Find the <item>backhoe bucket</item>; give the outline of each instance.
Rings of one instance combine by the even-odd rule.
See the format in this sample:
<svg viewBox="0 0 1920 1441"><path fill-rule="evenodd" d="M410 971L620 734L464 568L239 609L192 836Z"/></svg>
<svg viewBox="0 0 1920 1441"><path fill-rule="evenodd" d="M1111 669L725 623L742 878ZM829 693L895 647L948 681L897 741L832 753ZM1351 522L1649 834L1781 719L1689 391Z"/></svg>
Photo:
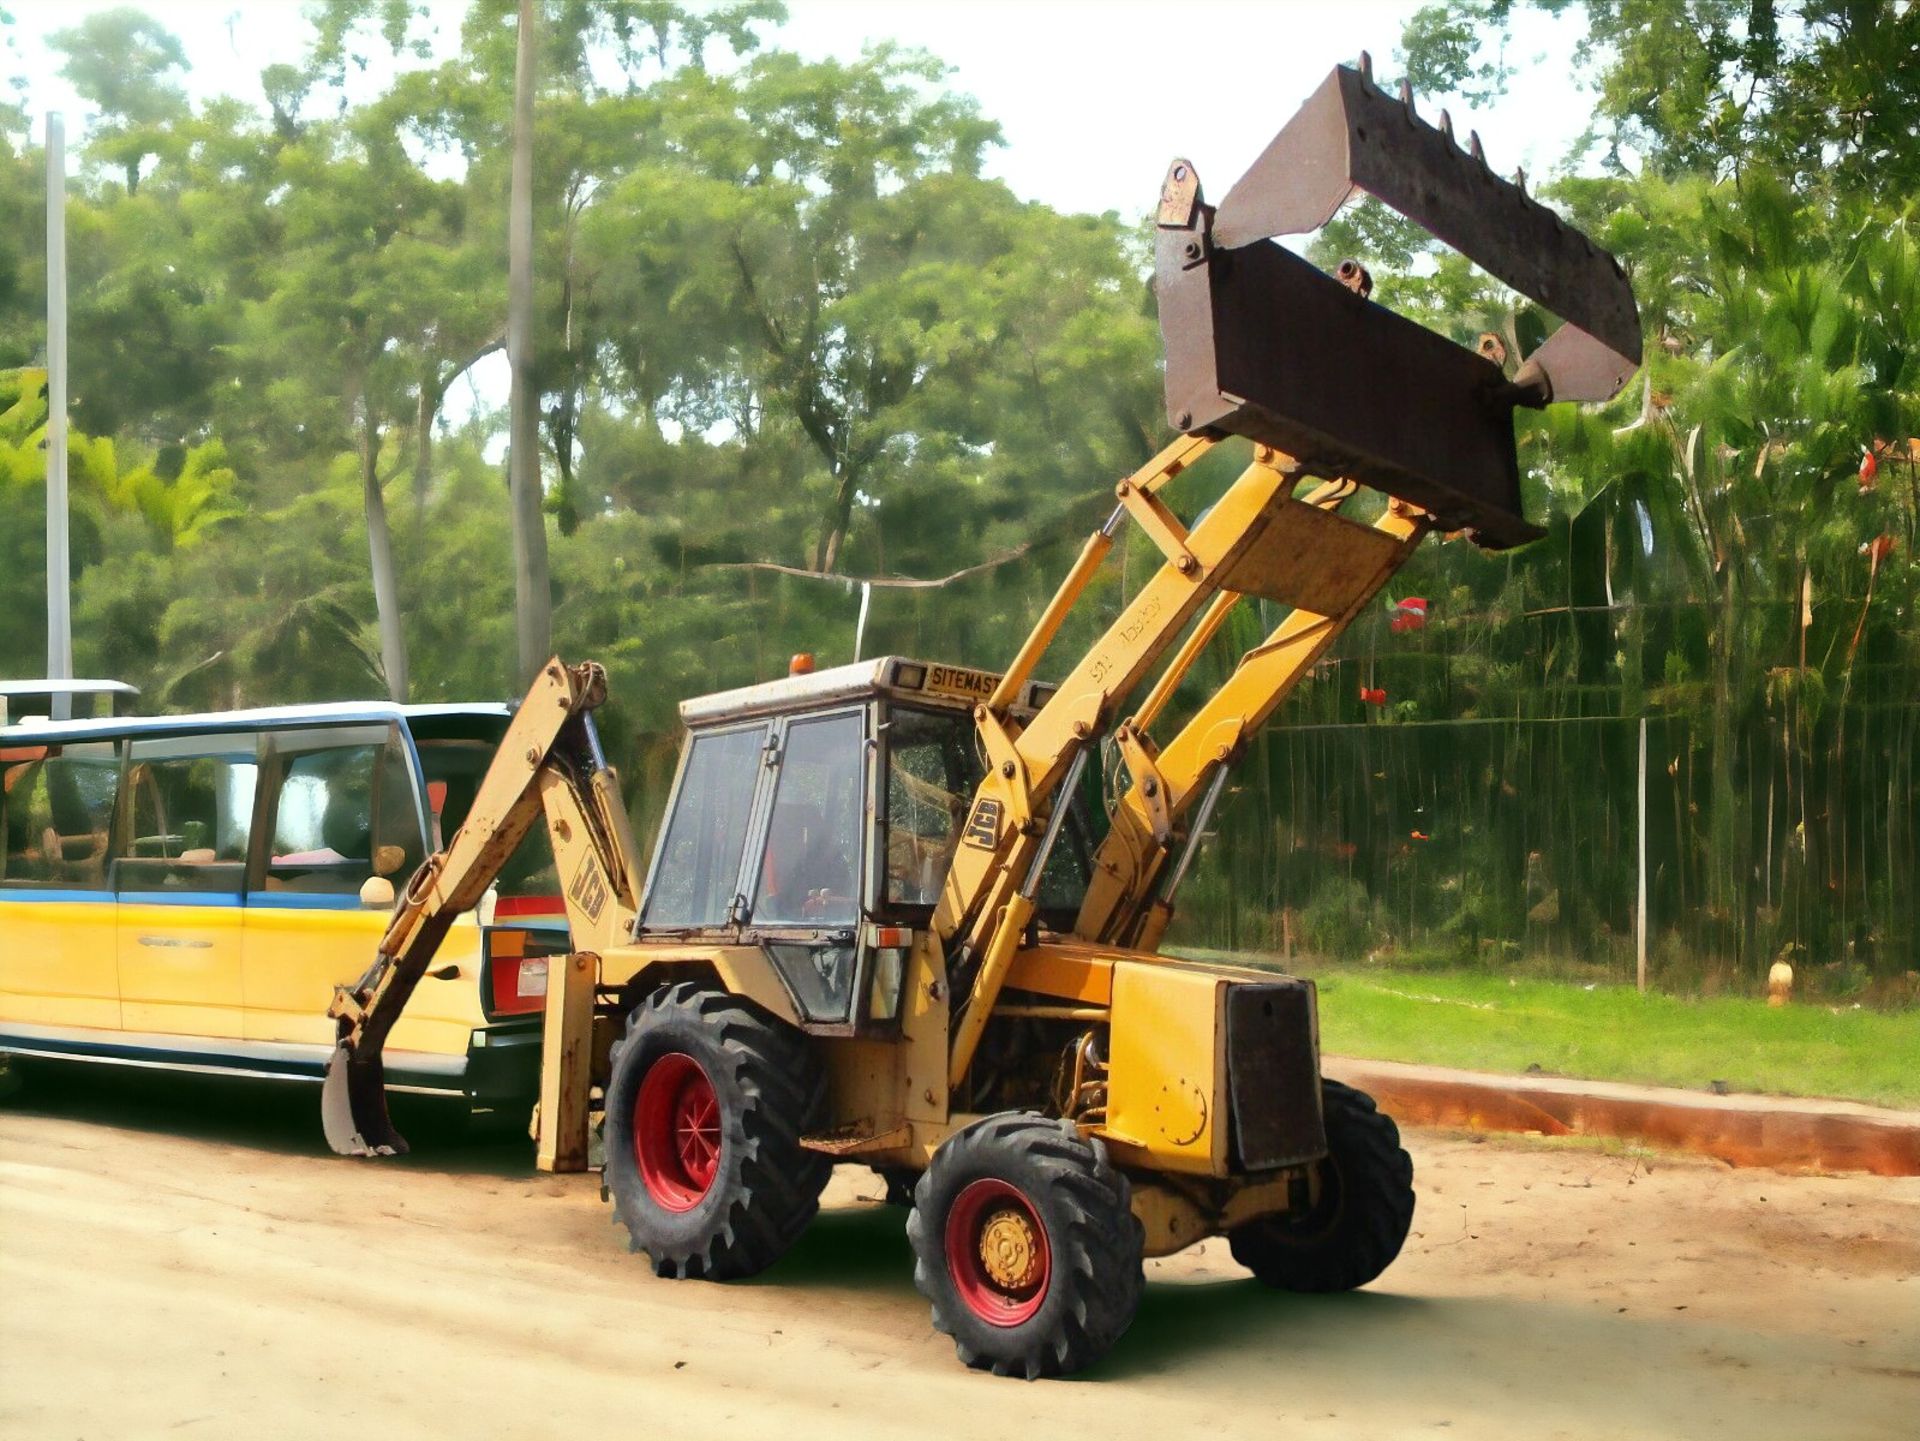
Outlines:
<svg viewBox="0 0 1920 1441"><path fill-rule="evenodd" d="M1186 433L1238 434L1278 448L1319 476L1352 478L1421 506L1448 529L1470 529L1489 548L1520 544L1542 533L1522 516L1511 414L1513 406L1610 399L1639 366L1642 332L1631 288L1618 261L1486 165L1476 135L1462 151L1444 114L1438 130L1419 119L1405 89L1397 100L1375 86L1365 56L1359 69L1338 66L1216 208L1206 205L1192 164L1180 159L1168 171L1157 218L1157 278L1169 419ZM1363 271L1336 280L1270 240L1319 228L1359 189L1371 193L1565 321L1509 380L1496 363L1369 301Z"/></svg>
<svg viewBox="0 0 1920 1441"><path fill-rule="evenodd" d="M379 1053L364 1054L346 1040L337 1043L327 1064L321 1100L323 1128L329 1146L337 1154L366 1156L406 1154L410 1147L392 1123L387 1111L383 1064Z"/></svg>

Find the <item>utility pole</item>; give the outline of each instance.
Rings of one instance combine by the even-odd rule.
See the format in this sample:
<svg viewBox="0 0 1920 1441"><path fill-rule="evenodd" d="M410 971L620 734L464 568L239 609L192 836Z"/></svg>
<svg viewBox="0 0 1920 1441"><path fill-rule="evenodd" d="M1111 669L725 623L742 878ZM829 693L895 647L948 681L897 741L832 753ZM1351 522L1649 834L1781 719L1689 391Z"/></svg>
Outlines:
<svg viewBox="0 0 1920 1441"><path fill-rule="evenodd" d="M46 119L47 209L47 331L49 404L46 437L46 490L47 678L57 681L71 680L73 673L71 626L68 520L67 353L67 294L65 216L64 127L59 112L48 112ZM61 691L52 697L52 717L60 721L71 717L71 694Z"/></svg>
<svg viewBox="0 0 1920 1441"><path fill-rule="evenodd" d="M509 280L507 345L511 370L509 478L515 559L518 685L527 686L551 655L551 599L538 450L538 396L533 377L532 177L536 46L534 0L519 0L509 219Z"/></svg>

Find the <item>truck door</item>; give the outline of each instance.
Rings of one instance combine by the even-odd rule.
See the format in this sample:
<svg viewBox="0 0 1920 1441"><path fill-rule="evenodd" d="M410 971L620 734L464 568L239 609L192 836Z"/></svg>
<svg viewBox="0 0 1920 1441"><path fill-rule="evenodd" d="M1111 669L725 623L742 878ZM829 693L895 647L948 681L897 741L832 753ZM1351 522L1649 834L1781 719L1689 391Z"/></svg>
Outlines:
<svg viewBox="0 0 1920 1441"><path fill-rule="evenodd" d="M123 851L111 865L116 902L116 943L122 1024L127 1031L238 1039L242 1033L242 924L246 869L258 772L256 736L250 732L134 738L129 744L127 802L132 822Z"/></svg>
<svg viewBox="0 0 1920 1441"><path fill-rule="evenodd" d="M370 724L292 729L268 734L266 747L260 875L247 903L243 971L246 1037L251 1040L328 1045L335 1032L324 1008L336 985L349 983L365 969L390 918L391 905L363 906L360 889L371 877L384 877L397 892L424 858L424 838L411 755L397 725ZM405 1048L441 1050L464 1056L471 1030L480 1021L475 1003L447 1008L454 999L444 982L429 982L406 1021ZM469 929L465 948L450 945L447 963L462 972L468 997L477 997L477 962Z"/></svg>

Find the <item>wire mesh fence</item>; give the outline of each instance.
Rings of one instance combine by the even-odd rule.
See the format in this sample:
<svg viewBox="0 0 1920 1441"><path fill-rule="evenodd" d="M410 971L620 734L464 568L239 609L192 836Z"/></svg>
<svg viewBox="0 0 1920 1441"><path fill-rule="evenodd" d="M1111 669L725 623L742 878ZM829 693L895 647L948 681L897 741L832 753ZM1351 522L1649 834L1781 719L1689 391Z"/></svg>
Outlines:
<svg viewBox="0 0 1920 1441"><path fill-rule="evenodd" d="M1654 986L1757 985L1774 959L1787 959L1836 993L1907 984L1916 965L1917 821L1913 771L1920 706L1865 706L1823 718L1821 745L1800 744L1789 712L1768 706L1727 727L1708 715L1649 715L1644 772L1640 760L1640 717L1328 724L1276 728L1255 742L1180 904L1179 938L1194 944L1343 960L1385 954L1493 965L1558 961L1631 979L1637 967L1636 923L1645 858L1648 968Z"/></svg>

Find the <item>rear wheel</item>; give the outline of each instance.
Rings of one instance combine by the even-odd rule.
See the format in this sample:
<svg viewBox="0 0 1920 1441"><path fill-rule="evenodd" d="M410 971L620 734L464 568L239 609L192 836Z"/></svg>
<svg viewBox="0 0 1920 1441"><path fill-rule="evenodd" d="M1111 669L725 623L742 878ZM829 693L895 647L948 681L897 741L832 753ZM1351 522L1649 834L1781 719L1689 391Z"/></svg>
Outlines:
<svg viewBox="0 0 1920 1441"><path fill-rule="evenodd" d="M729 1279L755 1274L780 1259L812 1219L831 1168L831 1158L802 1148L799 1137L820 1123L826 1104L825 1077L803 1035L737 998L682 982L649 996L629 1017L626 1035L614 1048L605 1109L606 1187L636 1250L645 1250L659 1276Z"/></svg>
<svg viewBox="0 0 1920 1441"><path fill-rule="evenodd" d="M1329 1151L1320 1167L1318 1200L1306 1212L1261 1218L1231 1232L1229 1242L1233 1257L1269 1286L1297 1292L1333 1292L1355 1289L1377 1278L1397 1256L1409 1231L1415 1204L1412 1161L1400 1144L1396 1125L1366 1093L1332 1081L1323 1081L1323 1107Z"/></svg>
<svg viewBox="0 0 1920 1441"><path fill-rule="evenodd" d="M933 1324L953 1338L963 1364L1029 1379L1078 1371L1101 1358L1131 1324L1143 1290L1143 1231L1130 1206L1130 1187L1097 1140L1083 1139L1073 1125L1024 1112L987 1116L943 1143L917 1185L908 1230L915 1254L915 1284L931 1303Z"/></svg>

